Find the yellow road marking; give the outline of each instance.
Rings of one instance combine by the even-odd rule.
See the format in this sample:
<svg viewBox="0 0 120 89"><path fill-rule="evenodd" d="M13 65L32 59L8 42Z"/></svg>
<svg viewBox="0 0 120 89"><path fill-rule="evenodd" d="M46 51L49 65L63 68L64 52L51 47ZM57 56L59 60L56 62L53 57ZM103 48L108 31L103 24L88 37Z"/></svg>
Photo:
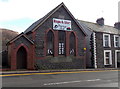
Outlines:
<svg viewBox="0 0 120 89"><path fill-rule="evenodd" d="M26 75L38 75L51 74L63 74L72 73L76 73L89 72L102 72L115 71L120 71L120 70L99 70L97 71L82 71L70 72L56 72L44 73L29 73L17 74L8 74L0 75L2 77L9 76L13 76Z"/></svg>

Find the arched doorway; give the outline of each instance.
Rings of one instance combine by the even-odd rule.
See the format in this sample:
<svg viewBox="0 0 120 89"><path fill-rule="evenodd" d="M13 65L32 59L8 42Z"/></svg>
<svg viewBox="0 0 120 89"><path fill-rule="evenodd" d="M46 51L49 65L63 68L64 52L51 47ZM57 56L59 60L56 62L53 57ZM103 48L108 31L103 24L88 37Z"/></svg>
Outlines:
<svg viewBox="0 0 120 89"><path fill-rule="evenodd" d="M24 47L20 47L17 52L17 69L26 69L27 67L27 53L25 48Z"/></svg>

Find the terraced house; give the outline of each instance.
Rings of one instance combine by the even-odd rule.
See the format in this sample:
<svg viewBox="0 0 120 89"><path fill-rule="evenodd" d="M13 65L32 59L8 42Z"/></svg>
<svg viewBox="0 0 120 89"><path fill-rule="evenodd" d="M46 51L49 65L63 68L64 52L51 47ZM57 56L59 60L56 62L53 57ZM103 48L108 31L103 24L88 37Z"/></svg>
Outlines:
<svg viewBox="0 0 120 89"><path fill-rule="evenodd" d="M104 18L100 18L96 20L96 23L89 22L85 21L79 21L80 25L81 23L83 27L86 28L85 30L88 36L87 39L87 53L86 64L88 68L92 67L97 68L115 68L120 67L120 22L114 24L114 27L110 26L104 25Z"/></svg>

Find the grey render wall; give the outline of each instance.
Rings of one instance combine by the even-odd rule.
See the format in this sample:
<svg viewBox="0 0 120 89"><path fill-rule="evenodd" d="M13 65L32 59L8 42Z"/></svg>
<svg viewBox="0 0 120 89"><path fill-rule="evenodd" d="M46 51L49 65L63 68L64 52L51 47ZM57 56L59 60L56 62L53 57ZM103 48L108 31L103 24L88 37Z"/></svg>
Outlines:
<svg viewBox="0 0 120 89"><path fill-rule="evenodd" d="M91 38L93 31L90 30L86 25L82 24L83 27L85 32L87 33L86 40L86 68L93 68L94 66L92 62L93 62L91 58L92 58L91 46L92 44L91 45L91 40L94 40L92 39Z"/></svg>
<svg viewBox="0 0 120 89"><path fill-rule="evenodd" d="M86 52L86 66L87 68L91 68L95 67L91 64L94 64L91 62L93 62L91 58L92 58L91 55L92 57L91 48L91 44L92 46L91 41L91 36L93 32L88 29L85 29L86 34L87 32L86 43L86 49L87 47Z"/></svg>

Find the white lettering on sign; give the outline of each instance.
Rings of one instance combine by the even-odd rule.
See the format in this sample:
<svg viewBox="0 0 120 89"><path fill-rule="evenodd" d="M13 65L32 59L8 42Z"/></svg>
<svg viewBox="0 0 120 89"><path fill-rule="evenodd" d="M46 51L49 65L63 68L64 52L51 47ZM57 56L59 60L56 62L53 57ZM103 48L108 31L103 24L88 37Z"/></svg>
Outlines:
<svg viewBox="0 0 120 89"><path fill-rule="evenodd" d="M70 31L71 29L71 21L70 20L66 20L53 18L53 29L56 30L65 30Z"/></svg>

